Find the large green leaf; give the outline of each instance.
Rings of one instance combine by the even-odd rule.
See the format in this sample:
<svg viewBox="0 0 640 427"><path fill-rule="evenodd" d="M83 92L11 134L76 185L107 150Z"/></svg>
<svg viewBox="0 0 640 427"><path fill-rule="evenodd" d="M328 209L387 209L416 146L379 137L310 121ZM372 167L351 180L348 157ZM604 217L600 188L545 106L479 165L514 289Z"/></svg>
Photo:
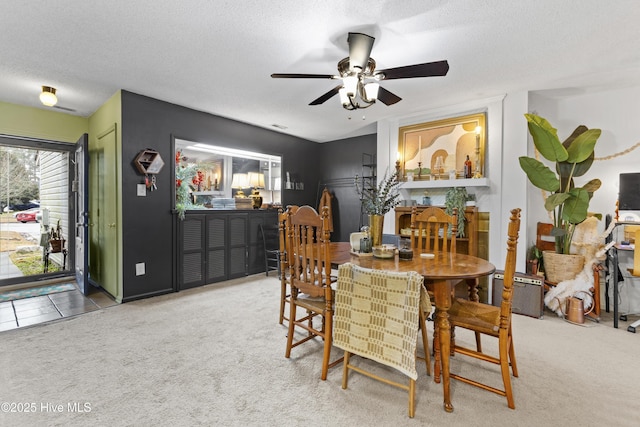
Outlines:
<svg viewBox="0 0 640 427"><path fill-rule="evenodd" d="M568 193L556 193L551 195L546 199L545 204L545 209L548 211L552 211L558 206L564 203L568 199L572 196Z"/></svg>
<svg viewBox="0 0 640 427"><path fill-rule="evenodd" d="M561 162L557 163L556 169L561 176L568 176L572 169L573 171L573 177L577 177L582 176L589 170L593 162L595 157L593 152L587 159L579 163L575 164L567 162Z"/></svg>
<svg viewBox="0 0 640 427"><path fill-rule="evenodd" d="M571 196L565 201L564 208L562 212L562 219L572 224L577 224L585 220L588 212L589 199L589 193L583 188L573 188L568 194Z"/></svg>
<svg viewBox="0 0 640 427"><path fill-rule="evenodd" d="M520 156L519 159L520 166L526 174L532 184L537 187L547 191L554 192L559 189L560 182L553 171L539 161L535 159L524 156Z"/></svg>
<svg viewBox="0 0 640 427"><path fill-rule="evenodd" d="M525 114L528 124L529 131L532 136L536 148L540 153L540 154L548 160L555 162L567 160L568 156L567 150L565 148L561 143L557 135L557 130L545 119L536 115L530 114Z"/></svg>
<svg viewBox="0 0 640 427"><path fill-rule="evenodd" d="M582 187L582 188L588 192L590 197L592 196L594 192L600 188L601 184L601 180L596 178L591 180L586 184Z"/></svg>
<svg viewBox="0 0 640 427"><path fill-rule="evenodd" d="M587 127L583 125L579 125L568 138L564 141L562 143L565 148L568 148L575 139L581 134L587 131L588 129Z"/></svg>
<svg viewBox="0 0 640 427"><path fill-rule="evenodd" d="M567 150L568 156L567 161L570 163L579 163L584 161L590 157L594 151L594 148L597 141L601 134L601 129L589 129L576 137Z"/></svg>

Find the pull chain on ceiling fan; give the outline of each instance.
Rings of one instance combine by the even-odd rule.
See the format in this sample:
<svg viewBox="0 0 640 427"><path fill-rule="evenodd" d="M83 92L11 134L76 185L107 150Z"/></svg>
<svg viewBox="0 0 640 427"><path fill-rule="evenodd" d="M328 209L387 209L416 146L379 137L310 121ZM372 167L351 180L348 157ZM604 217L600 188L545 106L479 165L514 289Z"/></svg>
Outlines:
<svg viewBox="0 0 640 427"><path fill-rule="evenodd" d="M338 62L338 75L316 74L273 73L271 78L304 78L327 79L341 79L342 83L311 102L309 105L320 105L335 95L339 93L342 106L348 110L367 108L379 100L387 106L395 104L403 99L380 86L379 81L386 80L438 76L445 76L449 70L449 66L446 60L399 67L376 71L376 62L370 56L375 38L361 33L349 33L347 41L349 45L349 57L345 58Z"/></svg>

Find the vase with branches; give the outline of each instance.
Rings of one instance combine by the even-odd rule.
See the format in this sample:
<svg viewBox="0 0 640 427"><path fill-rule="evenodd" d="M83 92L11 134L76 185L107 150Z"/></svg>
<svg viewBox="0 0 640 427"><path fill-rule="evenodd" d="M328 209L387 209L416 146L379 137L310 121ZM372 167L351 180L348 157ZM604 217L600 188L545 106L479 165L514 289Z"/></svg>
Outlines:
<svg viewBox="0 0 640 427"><path fill-rule="evenodd" d="M400 203L400 198L399 187L401 184L398 169L389 175L388 169L384 175L382 180L375 186L366 187L356 175L355 180L355 188L362 204L362 209L364 213L368 214L373 247L381 244L382 240L382 230L384 215Z"/></svg>

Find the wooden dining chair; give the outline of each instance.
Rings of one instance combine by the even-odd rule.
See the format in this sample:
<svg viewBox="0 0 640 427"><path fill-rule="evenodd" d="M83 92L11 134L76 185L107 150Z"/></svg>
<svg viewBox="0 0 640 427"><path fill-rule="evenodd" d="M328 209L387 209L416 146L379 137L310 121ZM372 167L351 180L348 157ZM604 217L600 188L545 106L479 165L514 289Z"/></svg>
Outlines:
<svg viewBox="0 0 640 427"><path fill-rule="evenodd" d="M449 321L452 328L462 328L486 335L498 338L498 356L488 354L479 350L473 350L453 343L452 347L454 352L499 365L501 370L504 389L498 389L451 372L449 377L507 397L508 408L515 409L511 380L509 370L510 366L514 377L518 376L515 354L512 335L511 312L516 259L516 249L520 225L520 209L512 209L508 228L507 253L504 271L504 279L501 305L497 307L483 303L456 298L449 311Z"/></svg>
<svg viewBox="0 0 640 427"><path fill-rule="evenodd" d="M270 271L277 271L278 277L281 275L279 239L279 227L278 223L259 223L258 227L261 243L262 241L265 269L265 274L268 278Z"/></svg>
<svg viewBox="0 0 640 427"><path fill-rule="evenodd" d="M431 206L419 213L414 205L411 215L411 247L415 249L419 249L425 252L447 251L456 252L457 218L457 209L455 209L452 215L446 214L444 210L440 208Z"/></svg>
<svg viewBox="0 0 640 427"><path fill-rule="evenodd" d="M281 207L278 212L279 243L280 271L280 283L281 281L280 295L279 324L283 324L288 318L285 314L286 305L289 301L290 297L290 281L288 249L291 245L290 241L292 232L288 219L290 214L298 209L298 206L290 205L284 211Z"/></svg>
<svg viewBox="0 0 640 427"><path fill-rule="evenodd" d="M411 213L411 247L422 252L435 252L440 251L456 253L457 222L457 208L454 208L452 215L448 215L443 208L431 206L418 213L416 207L414 206ZM425 285L432 304L434 301L433 287L430 282L426 282ZM437 345L437 330L434 334L434 346Z"/></svg>
<svg viewBox="0 0 640 427"><path fill-rule="evenodd" d="M291 288L289 324L285 357L290 358L292 348L318 337L324 340L324 346L321 379L326 380L328 368L340 362L329 363L332 343L333 317L333 292L331 286L331 264L329 247L328 208L324 207L321 215L311 206L302 206L290 212L287 220L290 228L290 236L287 240L287 253L289 269L289 283ZM297 328L307 332L301 337ZM299 315L299 309L304 312Z"/></svg>
<svg viewBox="0 0 640 427"><path fill-rule="evenodd" d="M350 263L339 265L336 294L334 324L334 344L344 350L342 388L346 390L348 383L349 371L355 371L376 380L409 391L409 417L415 417L415 392L417 375L416 364L416 351L419 326L421 326L423 342L426 354L429 355L424 312L421 308L421 297L424 298L423 277L415 271L401 273L363 268ZM371 360L396 369L410 378L408 385L386 375L383 377L371 371ZM351 355L363 356L354 364Z"/></svg>

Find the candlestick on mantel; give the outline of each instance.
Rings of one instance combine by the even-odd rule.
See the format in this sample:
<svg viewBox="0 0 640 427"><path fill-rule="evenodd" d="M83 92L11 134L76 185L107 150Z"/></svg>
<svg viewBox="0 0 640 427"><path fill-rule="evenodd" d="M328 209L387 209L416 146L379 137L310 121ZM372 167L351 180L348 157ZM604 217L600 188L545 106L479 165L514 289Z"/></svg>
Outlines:
<svg viewBox="0 0 640 427"><path fill-rule="evenodd" d="M482 178L482 174L480 170L480 135L482 130L481 126L477 126L475 130L476 132L476 164L475 171L473 177L474 178Z"/></svg>

